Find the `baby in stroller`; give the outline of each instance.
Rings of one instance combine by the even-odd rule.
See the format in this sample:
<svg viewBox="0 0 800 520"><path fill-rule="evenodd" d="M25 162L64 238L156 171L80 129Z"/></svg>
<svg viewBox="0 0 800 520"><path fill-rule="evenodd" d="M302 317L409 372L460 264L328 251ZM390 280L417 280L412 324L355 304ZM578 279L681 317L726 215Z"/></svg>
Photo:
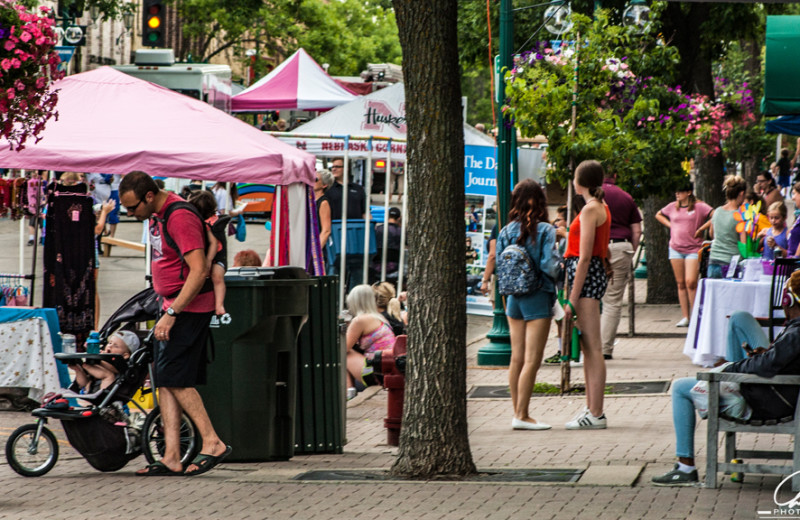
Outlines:
<svg viewBox="0 0 800 520"><path fill-rule="evenodd" d="M76 363L71 365L75 373L75 381L84 393L93 393L111 386L119 373L118 369L107 361L102 361L97 364L90 364ZM139 348L140 340L134 332L126 330L121 330L114 333L109 339L103 353L120 355L127 361L130 357L131 353Z"/></svg>

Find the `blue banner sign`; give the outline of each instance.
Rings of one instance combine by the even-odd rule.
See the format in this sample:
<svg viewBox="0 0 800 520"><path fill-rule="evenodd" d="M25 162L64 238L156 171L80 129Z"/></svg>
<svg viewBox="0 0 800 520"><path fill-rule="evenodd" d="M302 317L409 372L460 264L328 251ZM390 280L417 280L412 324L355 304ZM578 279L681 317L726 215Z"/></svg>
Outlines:
<svg viewBox="0 0 800 520"><path fill-rule="evenodd" d="M470 195L496 196L497 192L496 183L496 148L494 147L471 145L465 145L465 194Z"/></svg>

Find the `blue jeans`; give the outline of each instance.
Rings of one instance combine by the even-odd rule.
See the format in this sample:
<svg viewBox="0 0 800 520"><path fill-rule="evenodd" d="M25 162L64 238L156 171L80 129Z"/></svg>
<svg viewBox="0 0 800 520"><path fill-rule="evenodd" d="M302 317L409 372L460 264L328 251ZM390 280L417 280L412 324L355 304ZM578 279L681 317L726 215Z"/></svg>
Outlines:
<svg viewBox="0 0 800 520"><path fill-rule="evenodd" d="M707 268L707 278L723 278L722 264L720 264L709 262Z"/></svg>
<svg viewBox="0 0 800 520"><path fill-rule="evenodd" d="M696 378L689 377L685 378L681 378L673 382L672 387L673 424L676 437L676 453L677 457L694 458L694 434L696 423L696 415L694 405L690 395L690 391L697 382Z"/></svg>
<svg viewBox="0 0 800 520"><path fill-rule="evenodd" d="M728 323L728 336L725 360L733 362L740 361L746 357L746 352L741 347L742 343L746 342L754 349L758 347L768 348L769 341L762 328L751 314L743 311L738 311L731 314Z"/></svg>

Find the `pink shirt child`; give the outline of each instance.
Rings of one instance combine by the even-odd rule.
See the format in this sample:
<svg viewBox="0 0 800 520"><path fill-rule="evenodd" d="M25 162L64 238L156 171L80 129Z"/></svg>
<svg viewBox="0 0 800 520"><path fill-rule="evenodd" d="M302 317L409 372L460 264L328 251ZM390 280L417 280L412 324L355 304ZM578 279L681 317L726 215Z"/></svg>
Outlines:
<svg viewBox="0 0 800 520"><path fill-rule="evenodd" d="M697 253L701 247L703 242L702 238L695 238L694 235L698 228L704 224L712 210L710 206L702 202L696 202L692 211L688 211L688 208L677 208L675 201L661 209L661 213L670 220L670 238L669 247L682 254L690 254Z"/></svg>

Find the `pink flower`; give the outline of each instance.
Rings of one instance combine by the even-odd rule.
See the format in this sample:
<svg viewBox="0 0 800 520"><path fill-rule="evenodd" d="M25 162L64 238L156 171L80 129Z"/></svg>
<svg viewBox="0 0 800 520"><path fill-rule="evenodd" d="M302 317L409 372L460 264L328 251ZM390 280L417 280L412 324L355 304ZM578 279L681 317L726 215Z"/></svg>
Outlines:
<svg viewBox="0 0 800 520"><path fill-rule="evenodd" d="M9 70L11 67L11 63L9 59L5 58L0 61L0 67L4 70Z"/></svg>
<svg viewBox="0 0 800 520"><path fill-rule="evenodd" d="M10 51L15 48L15 43L9 39L7 40L6 40L4 44L4 48L6 51Z"/></svg>
<svg viewBox="0 0 800 520"><path fill-rule="evenodd" d="M9 100L11 100L15 98L15 91L13 88L9 88L7 91L7 96Z"/></svg>

